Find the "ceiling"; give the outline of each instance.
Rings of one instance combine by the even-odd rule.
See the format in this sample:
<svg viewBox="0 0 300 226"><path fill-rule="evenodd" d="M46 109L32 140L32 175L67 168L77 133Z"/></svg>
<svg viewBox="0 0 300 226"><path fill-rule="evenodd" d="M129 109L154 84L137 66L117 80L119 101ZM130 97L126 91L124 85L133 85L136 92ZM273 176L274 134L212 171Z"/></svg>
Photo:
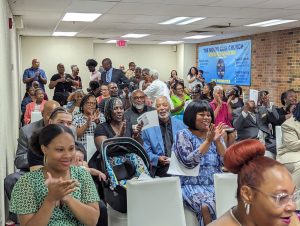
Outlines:
<svg viewBox="0 0 300 226"><path fill-rule="evenodd" d="M19 29L20 34L26 36L52 36L53 31L67 31L78 32L77 37L93 37L95 42L105 42L111 39L122 39L121 36L130 33L137 33L150 34L149 36L138 39L129 39L129 43L154 44L164 41L183 41L186 43L197 43L252 34L291 28L300 27L300 1L298 0L7 0L14 15L21 16L25 28ZM103 14L98 19L91 23L77 22L66 22L61 20L66 12L87 13L86 12ZM199 17L206 17L206 19L184 26L172 25L160 25L159 23L178 16ZM265 21L273 19L290 19L299 21L280 25L262 28L254 27L245 27L244 25ZM183 40L185 36L199 35L197 31L204 32L199 34L211 35L217 35L214 37L198 40ZM220 28L209 28L210 26L217 25L228 26L230 23L230 27Z"/></svg>

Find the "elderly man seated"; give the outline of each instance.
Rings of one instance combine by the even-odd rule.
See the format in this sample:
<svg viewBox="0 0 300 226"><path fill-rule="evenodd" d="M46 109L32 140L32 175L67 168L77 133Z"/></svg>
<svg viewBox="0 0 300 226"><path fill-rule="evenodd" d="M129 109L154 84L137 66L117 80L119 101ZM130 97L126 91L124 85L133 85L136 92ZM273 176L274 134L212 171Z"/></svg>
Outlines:
<svg viewBox="0 0 300 226"><path fill-rule="evenodd" d="M267 150L265 155L274 159L276 155L276 142L275 138L272 134L272 130L270 128L270 124L279 119L279 116L274 106L267 106L263 105L257 108L257 107L254 101L250 100L251 101L246 102L244 108L239 112L239 116L234 120L233 124L237 132L237 139L238 141L246 139L258 139L265 144Z"/></svg>
<svg viewBox="0 0 300 226"><path fill-rule="evenodd" d="M131 122L132 125L134 125L138 124L137 119L140 116L146 112L150 111L155 110L155 108L150 106L147 106L145 103L145 95L143 91L138 89L132 92L130 99L132 104L130 108L125 111L125 117L128 122Z"/></svg>
<svg viewBox="0 0 300 226"><path fill-rule="evenodd" d="M161 96L156 99L155 105L157 110L159 121L159 126L148 128L142 131L142 138L144 142L144 147L147 152L150 159L153 170L153 174L161 177L168 176L167 172L169 167L169 158L171 155L171 151L172 145L175 141L176 133L180 130L186 128L182 121L178 120L175 118L171 118L170 109L170 104L166 96Z"/></svg>

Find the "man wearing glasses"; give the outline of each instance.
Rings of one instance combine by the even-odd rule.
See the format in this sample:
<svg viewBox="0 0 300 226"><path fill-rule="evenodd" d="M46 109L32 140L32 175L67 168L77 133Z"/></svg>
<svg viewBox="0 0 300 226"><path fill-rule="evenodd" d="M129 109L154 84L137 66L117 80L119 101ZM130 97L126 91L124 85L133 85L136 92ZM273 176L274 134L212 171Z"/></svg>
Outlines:
<svg viewBox="0 0 300 226"><path fill-rule="evenodd" d="M132 103L130 108L125 111L125 116L126 120L132 123L132 125L134 125L138 124L137 119L140 116L146 112L150 111L155 110L155 108L150 106L147 106L145 103L145 95L143 91L138 89L133 91L130 98Z"/></svg>

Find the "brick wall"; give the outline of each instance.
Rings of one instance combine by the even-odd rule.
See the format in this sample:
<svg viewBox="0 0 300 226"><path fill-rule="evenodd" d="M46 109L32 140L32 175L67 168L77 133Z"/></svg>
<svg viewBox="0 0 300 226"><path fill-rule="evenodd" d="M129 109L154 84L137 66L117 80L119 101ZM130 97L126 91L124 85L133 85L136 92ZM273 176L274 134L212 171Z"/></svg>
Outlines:
<svg viewBox="0 0 300 226"><path fill-rule="evenodd" d="M251 73L252 75L250 87L242 87L247 95L249 92L249 88L260 90L269 90L271 97L271 101L275 101L280 106L280 97L281 93L288 89L292 88L296 90L299 97L300 89L300 28L292 29L258 34L254 35L209 42L199 44L196 46L201 46L217 44L245 40L252 40L252 62Z"/></svg>

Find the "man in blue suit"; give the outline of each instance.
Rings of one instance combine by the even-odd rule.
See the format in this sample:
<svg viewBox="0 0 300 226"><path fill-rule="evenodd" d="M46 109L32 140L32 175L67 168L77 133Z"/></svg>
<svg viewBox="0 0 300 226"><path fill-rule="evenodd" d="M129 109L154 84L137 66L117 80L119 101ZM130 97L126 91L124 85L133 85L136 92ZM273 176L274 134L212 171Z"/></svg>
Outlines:
<svg viewBox="0 0 300 226"><path fill-rule="evenodd" d="M167 172L169 167L169 158L171 155L171 151L172 145L175 141L176 133L180 130L186 128L183 122L175 118L171 118L170 111L170 104L165 96L161 96L156 99L156 107L159 119L159 126L149 128L142 131L142 136L144 143L143 142L144 147L147 152L150 159L153 170L153 175L161 177L168 176Z"/></svg>

